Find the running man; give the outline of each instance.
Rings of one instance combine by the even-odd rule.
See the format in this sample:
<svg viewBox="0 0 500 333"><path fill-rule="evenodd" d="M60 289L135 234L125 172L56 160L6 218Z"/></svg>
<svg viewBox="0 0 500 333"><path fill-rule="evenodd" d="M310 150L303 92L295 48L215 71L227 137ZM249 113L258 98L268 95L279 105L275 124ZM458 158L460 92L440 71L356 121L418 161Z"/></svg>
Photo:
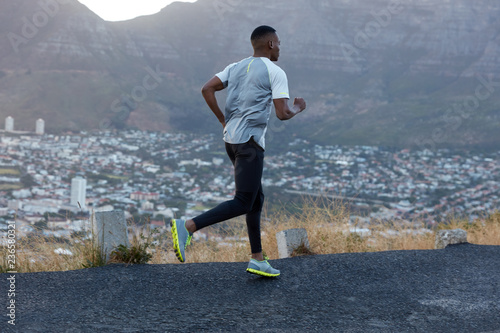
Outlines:
<svg viewBox="0 0 500 333"><path fill-rule="evenodd" d="M290 119L307 108L303 98L295 98L292 108L288 106L289 96L288 84L285 72L272 62L278 60L280 53L280 40L274 28L267 26L259 26L252 32L251 41L254 51L252 56L230 65L207 82L202 89L202 94L207 104L222 125L226 151L234 167L235 187L235 195L232 200L221 203L216 207L192 219L184 220L179 219L171 221L174 250L179 260L184 263L186 259L185 248L189 245L193 233L208 226L245 214L252 255L246 272L274 278L279 275L280 271L272 267L262 253L260 221L264 198L261 182L263 168L265 144L265 136L273 102L277 116L281 121ZM228 88L225 111L224 115L218 105L215 92Z"/></svg>

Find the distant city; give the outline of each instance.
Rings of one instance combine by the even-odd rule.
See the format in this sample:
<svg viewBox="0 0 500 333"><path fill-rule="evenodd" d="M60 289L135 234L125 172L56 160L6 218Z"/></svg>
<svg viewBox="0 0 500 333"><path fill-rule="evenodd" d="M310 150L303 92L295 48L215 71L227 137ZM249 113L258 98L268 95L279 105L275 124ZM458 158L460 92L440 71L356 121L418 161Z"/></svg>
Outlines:
<svg viewBox="0 0 500 333"><path fill-rule="evenodd" d="M36 133L20 134L15 132L10 117L6 120L6 130L0 137L0 228L14 218L18 224L21 236L32 232L36 223L45 226L44 233L63 237L85 229L89 214L96 211L123 209L129 218L140 219L146 216L153 226L161 226L172 217L191 217L234 196L233 169L223 150L221 138L213 135L178 134L136 131L113 132L109 131L62 135L44 134L44 120L37 121ZM366 146L321 146L296 137L278 153L267 153L263 182L269 203L286 204L289 200L300 201L302 196L319 195L338 199L352 207L352 221L400 220L424 222L431 225L450 216L464 216L471 219L484 216L498 209L500 198L500 152L484 154L440 150L434 152L427 150L396 150Z"/></svg>

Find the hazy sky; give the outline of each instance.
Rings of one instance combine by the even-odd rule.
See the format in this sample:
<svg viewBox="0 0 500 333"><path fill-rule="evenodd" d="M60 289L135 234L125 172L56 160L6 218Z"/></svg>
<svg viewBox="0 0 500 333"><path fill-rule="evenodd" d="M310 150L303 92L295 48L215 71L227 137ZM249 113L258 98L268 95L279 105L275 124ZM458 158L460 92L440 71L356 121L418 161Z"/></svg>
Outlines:
<svg viewBox="0 0 500 333"><path fill-rule="evenodd" d="M118 21L130 19L139 16L152 14L156 13L169 4L179 0L77 0L79 1L105 20L110 21ZM184 2L194 2L197 0L180 0Z"/></svg>

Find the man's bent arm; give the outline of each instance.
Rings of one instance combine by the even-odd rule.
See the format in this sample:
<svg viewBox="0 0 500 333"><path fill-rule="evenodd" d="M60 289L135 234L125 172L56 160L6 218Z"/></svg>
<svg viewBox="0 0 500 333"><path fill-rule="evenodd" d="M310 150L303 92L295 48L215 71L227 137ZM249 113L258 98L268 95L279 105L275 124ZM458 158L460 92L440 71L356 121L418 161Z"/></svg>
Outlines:
<svg viewBox="0 0 500 333"><path fill-rule="evenodd" d="M273 100L276 111L277 117L281 120L288 120L292 118L299 113L306 109L306 101L302 98L295 98L292 108L289 108L288 103L288 98L283 98L281 99L275 99Z"/></svg>
<svg viewBox="0 0 500 333"><path fill-rule="evenodd" d="M221 124L225 127L225 119L224 115L220 109L218 105L215 93L217 91L223 90L225 87L221 80L216 76L215 76L205 84L202 89L202 94L207 104L212 111L218 119Z"/></svg>

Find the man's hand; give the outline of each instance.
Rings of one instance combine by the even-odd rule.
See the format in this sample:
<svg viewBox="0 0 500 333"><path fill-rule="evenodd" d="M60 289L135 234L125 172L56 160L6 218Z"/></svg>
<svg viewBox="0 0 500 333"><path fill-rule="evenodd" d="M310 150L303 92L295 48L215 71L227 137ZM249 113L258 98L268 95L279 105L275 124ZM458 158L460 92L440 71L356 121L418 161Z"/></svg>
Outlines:
<svg viewBox="0 0 500 333"><path fill-rule="evenodd" d="M302 98L295 98L294 103L291 109L289 108L288 103L289 98L283 98L281 99L275 99L273 100L276 111L277 117L281 120L287 120L293 118L297 114L303 111L306 107L306 101Z"/></svg>
<svg viewBox="0 0 500 333"><path fill-rule="evenodd" d="M306 103L304 99L299 97L298 97L294 99L294 101L292 109L296 114L301 112L306 109Z"/></svg>

